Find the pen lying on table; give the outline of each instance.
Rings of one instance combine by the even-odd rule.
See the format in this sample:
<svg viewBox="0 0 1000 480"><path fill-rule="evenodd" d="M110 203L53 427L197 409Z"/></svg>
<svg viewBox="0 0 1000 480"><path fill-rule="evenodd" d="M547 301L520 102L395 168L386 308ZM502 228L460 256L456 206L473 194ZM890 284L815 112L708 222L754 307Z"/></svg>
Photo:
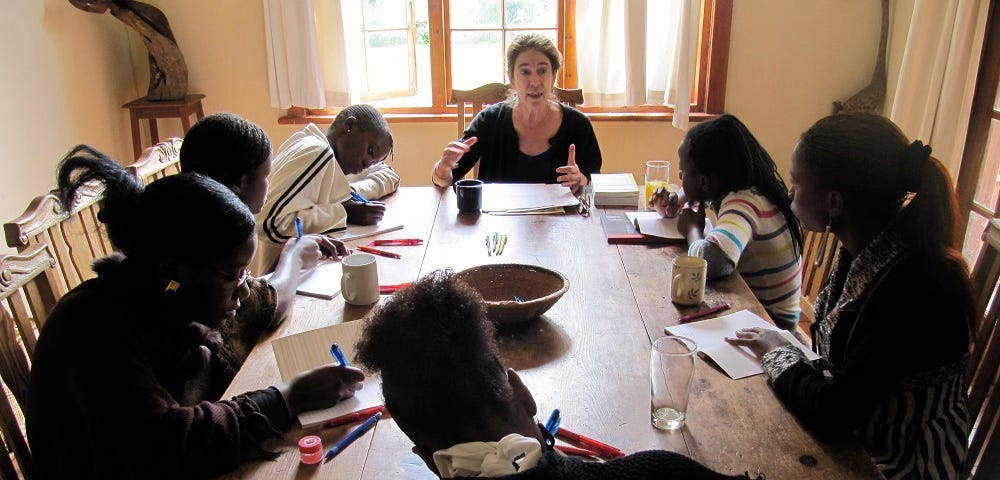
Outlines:
<svg viewBox="0 0 1000 480"><path fill-rule="evenodd" d="M394 293L399 290L410 286L413 282L404 282L399 284L385 285L379 285L379 294L390 294Z"/></svg>
<svg viewBox="0 0 1000 480"><path fill-rule="evenodd" d="M382 415L382 411L379 411L366 420L360 425L353 430L346 436L332 447L326 454L323 461L327 461L331 459L356 440L368 430L372 428Z"/></svg>
<svg viewBox="0 0 1000 480"><path fill-rule="evenodd" d="M359 251L366 252L372 254L390 258L401 259L401 255L372 247L367 246L363 245L359 245L354 247Z"/></svg>
<svg viewBox="0 0 1000 480"><path fill-rule="evenodd" d="M624 452L617 448L599 441L567 430L563 428L559 427L556 432L556 437L579 445L597 453L602 457L609 458L616 458L625 456Z"/></svg>
<svg viewBox="0 0 1000 480"><path fill-rule="evenodd" d="M363 409L362 409L330 419L325 425L327 427L334 427L352 423L356 423L366 420L375 414L380 412L384 415L388 412L383 405L379 405Z"/></svg>
<svg viewBox="0 0 1000 480"><path fill-rule="evenodd" d="M414 246L423 244L423 239L415 238L403 238L399 239L377 239L369 242L369 246Z"/></svg>

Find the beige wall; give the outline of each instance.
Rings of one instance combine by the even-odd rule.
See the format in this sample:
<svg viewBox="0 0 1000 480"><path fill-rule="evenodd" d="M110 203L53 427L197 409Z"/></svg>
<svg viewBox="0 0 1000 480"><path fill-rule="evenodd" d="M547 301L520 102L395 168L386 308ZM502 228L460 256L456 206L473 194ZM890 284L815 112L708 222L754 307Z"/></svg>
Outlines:
<svg viewBox="0 0 1000 480"><path fill-rule="evenodd" d="M0 34L6 46L0 53L4 67L3 84L8 108L0 135L5 151L0 178L0 218L9 219L19 213L31 197L51 187L55 162L75 143L87 142L120 159L131 160L127 115L120 105L144 93L148 76L144 49L137 35L108 14L98 16L79 11L63 0L16 0L0 20ZM735 2L727 90L727 110L743 119L774 157L785 175L796 137L811 123L831 111L831 102L849 97L868 82L873 64L879 25L879 3L872 0L771 0ZM190 92L206 94L205 112L231 111L260 124L278 145L298 127L278 125L279 110L269 107L262 2L243 0L147 0L165 11L190 69ZM597 122L595 126L605 160L604 172L633 171L641 182L642 161L657 158L673 159L683 133L662 122ZM429 168L455 130L452 122L434 123L392 123L396 150L396 164L405 185L429 185ZM181 133L178 120L161 121L161 136Z"/></svg>

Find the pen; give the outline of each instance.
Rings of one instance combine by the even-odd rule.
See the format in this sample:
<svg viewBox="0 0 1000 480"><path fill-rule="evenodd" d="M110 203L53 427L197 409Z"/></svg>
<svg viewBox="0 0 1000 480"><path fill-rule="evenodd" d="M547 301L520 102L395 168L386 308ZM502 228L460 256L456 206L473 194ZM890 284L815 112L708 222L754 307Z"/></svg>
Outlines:
<svg viewBox="0 0 1000 480"><path fill-rule="evenodd" d="M571 442L576 443L588 449L598 453L602 457L616 458L625 456L624 452L617 448L591 438L572 432L560 427L558 428L555 436Z"/></svg>
<svg viewBox="0 0 1000 480"><path fill-rule="evenodd" d="M325 425L328 427L334 427L352 423L360 422L365 420L377 413L381 413L385 414L388 411L384 409L384 405L380 405L371 407L359 410L330 419Z"/></svg>
<svg viewBox="0 0 1000 480"><path fill-rule="evenodd" d="M500 236L500 242L498 250L497 255L502 255L504 249L507 242L507 236L508 235L504 234Z"/></svg>
<svg viewBox="0 0 1000 480"><path fill-rule="evenodd" d="M590 450L564 445L555 445L553 448L564 453L565 454L575 456L583 456L588 457L599 458L601 457L597 453Z"/></svg>
<svg viewBox="0 0 1000 480"><path fill-rule="evenodd" d="M402 282L404 283L389 285L379 285L379 294L390 294L407 287L411 285L413 282Z"/></svg>
<svg viewBox="0 0 1000 480"><path fill-rule="evenodd" d="M381 410L370 417L349 433L341 440L332 447L325 455L324 461L327 461L335 456L352 443L369 429L372 428L382 415Z"/></svg>
<svg viewBox="0 0 1000 480"><path fill-rule="evenodd" d="M683 316L679 319L679 323L684 323L716 313L730 308L730 306L727 302L719 305L699 311Z"/></svg>
<svg viewBox="0 0 1000 480"><path fill-rule="evenodd" d="M377 255L390 258L401 259L400 255L396 253L386 251L372 247L361 245L359 245L354 248L361 251Z"/></svg>
<svg viewBox="0 0 1000 480"><path fill-rule="evenodd" d="M490 242L490 237L488 234L485 238L485 242L487 249L488 256L492 256L492 248Z"/></svg>
<svg viewBox="0 0 1000 480"><path fill-rule="evenodd" d="M350 195L352 199L356 201L364 204L368 204L370 200L368 200L356 192L352 190L351 189Z"/></svg>
<svg viewBox="0 0 1000 480"><path fill-rule="evenodd" d="M560 413L559 409L554 409L551 413L544 427L551 435L555 435L555 433L561 420L560 419Z"/></svg>
<svg viewBox="0 0 1000 480"><path fill-rule="evenodd" d="M424 241L421 239L413 238L408 239L379 239L373 240L369 242L369 246L409 246L422 245Z"/></svg>
<svg viewBox="0 0 1000 480"><path fill-rule="evenodd" d="M297 238L301 239L303 235L303 232L302 221L300 217L296 216L294 221L295 223Z"/></svg>
<svg viewBox="0 0 1000 480"><path fill-rule="evenodd" d="M340 365L344 367L348 366L348 362L347 362L346 358L337 343L333 343L330 348L330 353L336 361L338 361Z"/></svg>

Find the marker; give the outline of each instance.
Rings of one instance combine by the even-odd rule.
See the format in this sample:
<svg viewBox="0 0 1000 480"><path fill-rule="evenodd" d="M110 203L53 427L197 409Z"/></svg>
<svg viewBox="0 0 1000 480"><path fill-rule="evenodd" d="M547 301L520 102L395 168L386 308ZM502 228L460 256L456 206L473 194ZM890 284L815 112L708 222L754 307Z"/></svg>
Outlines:
<svg viewBox="0 0 1000 480"><path fill-rule="evenodd" d="M568 455L575 456L579 456L596 458L600 458L600 455L590 450L578 448L570 446L564 445L555 445L553 448Z"/></svg>
<svg viewBox="0 0 1000 480"><path fill-rule="evenodd" d="M323 461L328 461L339 453L376 424L376 422L382 417L382 412L380 411L370 417L352 431L345 437L331 448L326 454Z"/></svg>
<svg viewBox="0 0 1000 480"><path fill-rule="evenodd" d="M679 323L684 323L710 315L730 308L730 306L727 302L713 307L702 310L683 316L679 319Z"/></svg>
<svg viewBox="0 0 1000 480"><path fill-rule="evenodd" d="M361 245L357 245L355 248L358 250L380 256L398 259L401 259L401 255L391 252L386 251L372 247Z"/></svg>
<svg viewBox="0 0 1000 480"><path fill-rule="evenodd" d="M624 452L617 448L591 438L572 432L560 427L558 428L555 436L571 442L576 443L588 449L598 453L601 457L617 458L625 456Z"/></svg>
<svg viewBox="0 0 1000 480"><path fill-rule="evenodd" d="M558 428L558 426L561 421L560 416L560 412L558 409L554 409L551 413L546 423L544 428L551 434L549 435L554 435Z"/></svg>
<svg viewBox="0 0 1000 480"><path fill-rule="evenodd" d="M348 363L346 358L337 343L333 343L330 348L330 353L333 358L341 365L339 366L347 367Z"/></svg>
<svg viewBox="0 0 1000 480"><path fill-rule="evenodd" d="M410 286L413 282L403 282L403 283L388 285L379 285L379 294L390 294L394 293L399 290Z"/></svg>
<svg viewBox="0 0 1000 480"><path fill-rule="evenodd" d="M297 238L301 239L303 235L303 231L302 222L300 217L296 216L294 221L295 223Z"/></svg>
<svg viewBox="0 0 1000 480"><path fill-rule="evenodd" d="M363 409L336 417L328 421L325 425L327 427L334 427L352 423L360 422L365 420L377 413L381 413L385 414L387 411L383 405L376 406Z"/></svg>
<svg viewBox="0 0 1000 480"><path fill-rule="evenodd" d="M366 199L355 191L351 190L350 194L352 199L356 201L364 204L368 204L369 200Z"/></svg>
<svg viewBox="0 0 1000 480"><path fill-rule="evenodd" d="M423 239L415 238L405 238L401 239L377 239L369 242L369 246L414 246L423 244Z"/></svg>

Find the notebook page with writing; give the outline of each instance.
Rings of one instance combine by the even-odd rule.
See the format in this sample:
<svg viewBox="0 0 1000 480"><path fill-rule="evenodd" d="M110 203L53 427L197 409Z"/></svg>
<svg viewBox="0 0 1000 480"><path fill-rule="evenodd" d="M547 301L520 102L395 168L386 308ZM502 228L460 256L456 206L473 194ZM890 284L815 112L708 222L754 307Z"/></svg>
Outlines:
<svg viewBox="0 0 1000 480"><path fill-rule="evenodd" d="M735 337L735 333L738 329L756 327L777 331L791 343L802 351L811 362L820 357L800 342L789 332L781 329L748 310L742 310L737 312L711 319L695 321L690 323L666 327L665 330L674 335L683 336L694 340L700 352L708 356L717 364L733 379L738 379L764 373L757 358L748 348L735 346L725 342L724 337Z"/></svg>
<svg viewBox="0 0 1000 480"><path fill-rule="evenodd" d="M354 361L354 348L363 327L363 321L356 320L283 337L273 340L271 344L282 381L286 382L299 373L318 367L334 363L329 351L332 343L338 343L349 363ZM379 378L375 376L366 376L363 388L355 393L354 397L343 400L331 408L300 413L298 418L303 428L318 425L332 418L358 410L382 404Z"/></svg>

